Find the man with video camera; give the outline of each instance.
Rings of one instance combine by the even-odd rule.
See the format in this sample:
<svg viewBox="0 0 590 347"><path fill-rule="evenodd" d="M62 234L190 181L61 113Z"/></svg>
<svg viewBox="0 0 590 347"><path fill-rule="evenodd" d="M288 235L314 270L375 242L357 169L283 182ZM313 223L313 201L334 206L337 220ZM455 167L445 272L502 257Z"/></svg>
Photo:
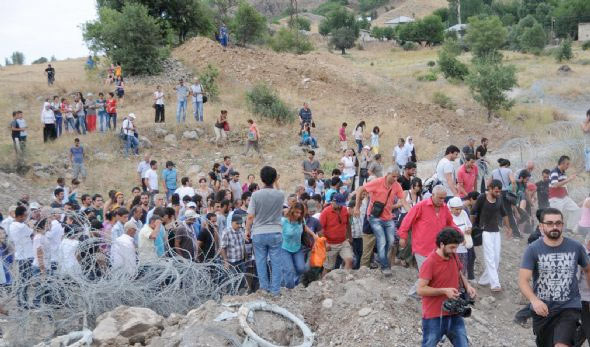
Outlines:
<svg viewBox="0 0 590 347"><path fill-rule="evenodd" d="M436 238L437 249L429 255L420 269L417 292L422 298L422 309L423 317L422 322L423 338L422 347L436 347L445 335L455 347L468 347L467 335L463 317L468 317L471 312L469 305L473 305L473 299L476 295L476 291L461 273L461 263L456 255L457 248L464 240L463 235L452 227L445 227L439 233Z"/></svg>

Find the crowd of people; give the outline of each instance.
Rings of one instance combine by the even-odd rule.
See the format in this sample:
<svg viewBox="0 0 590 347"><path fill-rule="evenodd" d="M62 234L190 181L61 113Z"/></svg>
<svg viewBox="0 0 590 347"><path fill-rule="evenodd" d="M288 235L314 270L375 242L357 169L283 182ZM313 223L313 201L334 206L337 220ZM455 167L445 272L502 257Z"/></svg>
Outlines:
<svg viewBox="0 0 590 347"><path fill-rule="evenodd" d="M508 159L498 158L498 168L491 170L487 138L482 138L478 147L472 137L462 149L454 145L447 146L431 177L418 177L416 150L412 137L400 138L389 160L380 152L379 139L383 134L377 126L366 138L364 120L352 130L355 146L349 146L346 122L338 131L338 150L343 154L336 167L325 173L313 149L318 146L310 131L315 125L309 105L305 104L299 113L302 145L311 146L301 165L301 181L290 194L282 190L279 173L272 166L264 166L256 176L250 172L244 182L228 155L207 174L199 174L195 186L192 177L181 176L172 160L162 164L146 153L137 168L137 185L130 194L112 189L107 195L83 193L78 176L86 176L79 164L70 187L59 177L50 206L41 206L26 195L10 208L0 231L1 283L55 273L92 277L99 273L86 274L75 247L82 238L96 238L108 246L99 250L107 260L103 265L136 277L139 264L163 257L179 257L196 262L219 262L232 271L248 274L248 291L263 290L273 295L280 295L280 288L307 284L338 268L353 270L363 266L379 269L386 279L392 276L391 265L417 266L417 281L407 294L422 301L423 346L436 346L446 335L454 346L468 346L468 340L460 305L477 296L476 285L500 293L501 240L528 236L530 244L524 253L519 276L519 287L531 304L517 314L517 322L532 316L538 346L572 346L590 335L590 317L587 313L590 297L590 197L578 205L570 197L567 187L577 176L567 175L572 159L562 154L554 167L541 169L531 160L515 172ZM192 94L195 120L202 121L203 88L186 87L181 80L177 88L177 122L184 122L188 95ZM77 138L70 152L73 160L83 163L84 152ZM223 139L228 112L222 112L215 125L219 139ZM482 247L484 271L476 280L476 247ZM577 232L587 235L584 245L567 236ZM91 128L81 125L82 110L73 126L79 132ZM16 113L13 131L27 130ZM43 113L56 115L54 106L47 100ZM590 133L590 109L581 130ZM250 131L256 132L251 141L258 140L258 128L249 120ZM164 96L155 92L155 105ZM47 138L52 139L53 127L48 127ZM164 119L163 108L155 113ZM578 266L583 269L582 276L577 276ZM247 149L259 147L249 143Z"/></svg>

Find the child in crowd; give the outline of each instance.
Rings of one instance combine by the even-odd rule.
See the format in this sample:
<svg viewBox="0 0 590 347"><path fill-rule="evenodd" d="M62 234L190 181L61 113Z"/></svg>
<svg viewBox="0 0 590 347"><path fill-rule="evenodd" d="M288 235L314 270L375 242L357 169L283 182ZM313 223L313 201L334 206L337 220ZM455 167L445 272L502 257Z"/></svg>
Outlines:
<svg viewBox="0 0 590 347"><path fill-rule="evenodd" d="M458 228L462 231L465 236L465 241L458 247L456 252L457 256L461 262L462 266L461 272L467 277L468 261L468 257L467 248L471 248L473 245L473 243L469 244L469 240L471 240L470 233L471 235L472 224L467 213L464 209L463 201L459 197L455 197L449 200L448 205L451 211L454 223L456 224Z"/></svg>
<svg viewBox="0 0 590 347"><path fill-rule="evenodd" d="M380 128L377 126L375 126L371 134L371 147L373 154L378 154L379 152L379 139L382 134L380 131Z"/></svg>
<svg viewBox="0 0 590 347"><path fill-rule="evenodd" d="M311 146L313 149L318 148L317 141L314 137L311 136L310 128L309 124L306 123L302 132L301 133L301 141L302 145L304 145Z"/></svg>
<svg viewBox="0 0 590 347"><path fill-rule="evenodd" d="M339 130L339 134L340 148L342 152L345 152L348 148L347 142L346 131L347 123L345 122L343 122L341 127Z"/></svg>

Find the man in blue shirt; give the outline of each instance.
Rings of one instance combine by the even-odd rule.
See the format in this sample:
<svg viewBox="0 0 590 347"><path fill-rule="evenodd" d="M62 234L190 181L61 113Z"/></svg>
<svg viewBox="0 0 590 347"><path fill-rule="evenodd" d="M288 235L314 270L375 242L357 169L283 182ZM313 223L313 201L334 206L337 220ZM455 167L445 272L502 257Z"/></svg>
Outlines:
<svg viewBox="0 0 590 347"><path fill-rule="evenodd" d="M177 171L175 165L172 161L166 161L166 168L162 172L163 185L165 190L167 201L169 201L171 197L174 193L177 188Z"/></svg>
<svg viewBox="0 0 590 347"><path fill-rule="evenodd" d="M189 93L188 87L184 85L183 79L180 78L179 85L174 88L177 94L177 110L176 117L177 123L183 122L184 123L186 119L187 100Z"/></svg>
<svg viewBox="0 0 590 347"><path fill-rule="evenodd" d="M74 146L70 148L70 159L72 166L73 171L72 176L73 179L78 179L80 175L83 180L87 176L86 170L84 166L84 162L85 156L83 147L80 144L79 138L75 138L74 142Z"/></svg>

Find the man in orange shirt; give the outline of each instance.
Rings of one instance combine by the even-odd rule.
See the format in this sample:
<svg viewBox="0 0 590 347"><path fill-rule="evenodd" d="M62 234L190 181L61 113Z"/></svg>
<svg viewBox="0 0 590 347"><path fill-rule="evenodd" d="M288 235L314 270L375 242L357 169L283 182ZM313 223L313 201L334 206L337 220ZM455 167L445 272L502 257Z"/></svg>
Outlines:
<svg viewBox="0 0 590 347"><path fill-rule="evenodd" d="M397 207L394 202L396 197L399 202L408 212L411 208L405 198L401 186L397 181L400 174L399 170L395 165L388 168L385 176L374 180L361 186L356 194L357 197L362 196L364 192L368 193L370 202L367 212L368 219L372 230L376 238L376 243L378 258L382 271L384 275L391 275L390 265L388 257L389 251L394 242L395 234L395 226L394 217L392 210ZM360 216L360 211L361 201L357 199L354 212L355 216Z"/></svg>
<svg viewBox="0 0 590 347"><path fill-rule="evenodd" d="M458 169L457 178L459 195L462 199L469 193L475 190L478 174L478 169L476 164L475 166L475 156L472 154L466 154L464 164Z"/></svg>
<svg viewBox="0 0 590 347"><path fill-rule="evenodd" d="M322 227L322 235L326 238L327 248L327 256L324 265L324 275L328 272L334 269L338 255L340 256L345 264L344 268L348 270L352 269L354 255L351 246L351 235L349 225L349 214L346 205L346 195L337 192L332 198L330 205L321 212L319 220Z"/></svg>

